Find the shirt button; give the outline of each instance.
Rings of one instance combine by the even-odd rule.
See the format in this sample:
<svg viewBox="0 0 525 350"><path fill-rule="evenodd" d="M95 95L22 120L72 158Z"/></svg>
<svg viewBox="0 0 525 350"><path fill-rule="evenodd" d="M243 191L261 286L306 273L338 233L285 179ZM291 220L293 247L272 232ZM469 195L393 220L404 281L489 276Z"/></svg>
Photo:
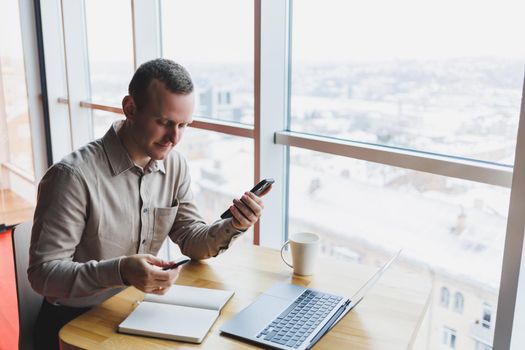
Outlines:
<svg viewBox="0 0 525 350"><path fill-rule="evenodd" d="M146 243L146 239L143 239L142 242L142 244L145 244Z"/></svg>
<svg viewBox="0 0 525 350"><path fill-rule="evenodd" d="M145 207L143 210L143 213L147 213L148 211L147 207L146 209Z"/></svg>

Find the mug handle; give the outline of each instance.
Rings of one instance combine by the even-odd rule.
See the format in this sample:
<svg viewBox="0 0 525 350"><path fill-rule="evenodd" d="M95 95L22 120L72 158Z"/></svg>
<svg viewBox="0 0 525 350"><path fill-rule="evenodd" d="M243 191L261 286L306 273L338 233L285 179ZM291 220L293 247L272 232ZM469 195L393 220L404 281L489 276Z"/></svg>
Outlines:
<svg viewBox="0 0 525 350"><path fill-rule="evenodd" d="M289 266L291 268L293 268L293 265L292 265L286 261L286 260L283 254L283 251L286 246L286 245L290 243L289 239L288 241L285 242L281 248L280 254L281 252L281 257L285 264Z"/></svg>

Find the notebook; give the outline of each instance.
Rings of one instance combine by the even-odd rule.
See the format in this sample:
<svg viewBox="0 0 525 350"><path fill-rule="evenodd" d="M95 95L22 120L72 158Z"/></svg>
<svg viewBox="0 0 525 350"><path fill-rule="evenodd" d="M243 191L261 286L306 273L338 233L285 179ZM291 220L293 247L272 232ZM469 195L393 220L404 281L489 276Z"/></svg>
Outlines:
<svg viewBox="0 0 525 350"><path fill-rule="evenodd" d="M118 327L119 332L124 333L162 338L195 343L201 343L218 317L221 310L234 293L229 291L173 285L165 295L146 294L145 298L125 320Z"/></svg>

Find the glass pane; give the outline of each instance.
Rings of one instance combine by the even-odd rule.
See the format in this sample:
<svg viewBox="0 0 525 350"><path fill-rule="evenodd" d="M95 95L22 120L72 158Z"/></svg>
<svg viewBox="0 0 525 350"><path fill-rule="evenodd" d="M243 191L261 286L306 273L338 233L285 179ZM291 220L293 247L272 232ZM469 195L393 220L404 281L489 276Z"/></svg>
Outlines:
<svg viewBox="0 0 525 350"><path fill-rule="evenodd" d="M34 171L32 143L25 70L20 23L19 3L15 0L0 1L0 157L0 223L13 224L30 220L33 214L36 195L36 186L30 178L34 178ZM16 172L12 171L13 167L20 171L24 176L19 176Z"/></svg>
<svg viewBox="0 0 525 350"><path fill-rule="evenodd" d="M7 162L19 168L29 176L34 176L34 172L32 146L25 71L20 26L18 1L1 1L0 8L0 61L0 130L0 163Z"/></svg>
<svg viewBox="0 0 525 350"><path fill-rule="evenodd" d="M120 106L121 99L127 94L129 82L134 72L133 34L132 27L131 0L115 0L111 1L97 0L90 0L85 2L87 32L91 89L91 98L93 102L109 104L115 106Z"/></svg>
<svg viewBox="0 0 525 350"><path fill-rule="evenodd" d="M253 87L254 83L253 68L254 62L253 57L254 47L253 40L254 14L253 1L237 0L214 1L210 0L187 1L177 0L162 0L162 32L164 57L172 59L186 67L190 72L196 86L197 104L195 114L218 119L253 124L254 108L254 98Z"/></svg>
<svg viewBox="0 0 525 350"><path fill-rule="evenodd" d="M462 314L453 313L441 304L444 298L448 306L449 291L461 292L467 304L481 306L484 301L497 306L510 189L450 178L305 150L290 148L289 232L310 231L322 236L321 249L322 253L341 259L354 261L374 266L377 260L384 261L401 247L403 252L397 268L424 273L430 269L433 282L432 298L427 315L428 321L420 330L421 344L429 344L428 349L438 348L442 340L441 328L443 324L453 324L458 334L468 334L480 327L480 308L466 308Z"/></svg>
<svg viewBox="0 0 525 350"><path fill-rule="evenodd" d="M221 214L232 204L233 198L238 198L246 191L253 187L253 170L254 158L253 140L249 139L226 135L220 133L191 128L186 130L182 140L175 149L186 157L190 168L192 181L192 189L201 213L207 222L211 223L219 219ZM253 239L253 230L251 229L238 239L252 245Z"/></svg>
<svg viewBox="0 0 525 350"><path fill-rule="evenodd" d="M121 120L125 119L124 115L104 111L96 110L92 111L93 128L94 138L97 139L103 137L110 127L114 121Z"/></svg>
<svg viewBox="0 0 525 350"><path fill-rule="evenodd" d="M293 3L291 128L296 131L464 157L513 165L524 73L525 51L521 33L525 33L525 23L520 16L523 12L521 1L434 0L423 2L415 0L381 0L365 2L356 0L300 0Z"/></svg>

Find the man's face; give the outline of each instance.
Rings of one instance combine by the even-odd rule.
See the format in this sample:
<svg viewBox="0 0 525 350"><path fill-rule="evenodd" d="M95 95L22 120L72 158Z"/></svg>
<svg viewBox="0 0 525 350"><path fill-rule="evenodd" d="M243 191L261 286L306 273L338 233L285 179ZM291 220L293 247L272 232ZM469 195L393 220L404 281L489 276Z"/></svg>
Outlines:
<svg viewBox="0 0 525 350"><path fill-rule="evenodd" d="M131 135L136 147L139 157L147 156L155 160L161 160L165 158L171 150L180 140L186 128L192 121L192 116L194 108L194 93L183 95L174 93L165 88L164 82L153 81L149 89L149 96L147 100L147 105L143 107L141 111L134 109L133 113L126 113L128 119L130 122Z"/></svg>

